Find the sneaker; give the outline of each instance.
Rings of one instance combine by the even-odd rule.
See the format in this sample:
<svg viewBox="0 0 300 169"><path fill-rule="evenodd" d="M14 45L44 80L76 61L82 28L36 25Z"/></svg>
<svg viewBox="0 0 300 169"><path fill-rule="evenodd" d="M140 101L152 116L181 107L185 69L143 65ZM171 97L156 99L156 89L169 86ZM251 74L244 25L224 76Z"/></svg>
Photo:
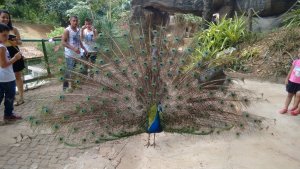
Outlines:
<svg viewBox="0 0 300 169"><path fill-rule="evenodd" d="M22 120L22 117L14 114L10 116L4 116L4 121L13 121Z"/></svg>
<svg viewBox="0 0 300 169"><path fill-rule="evenodd" d="M291 115L296 116L299 114L300 114L300 112L296 110L295 110L291 112Z"/></svg>
<svg viewBox="0 0 300 169"><path fill-rule="evenodd" d="M288 112L288 109L284 108L279 111L280 114L284 114Z"/></svg>

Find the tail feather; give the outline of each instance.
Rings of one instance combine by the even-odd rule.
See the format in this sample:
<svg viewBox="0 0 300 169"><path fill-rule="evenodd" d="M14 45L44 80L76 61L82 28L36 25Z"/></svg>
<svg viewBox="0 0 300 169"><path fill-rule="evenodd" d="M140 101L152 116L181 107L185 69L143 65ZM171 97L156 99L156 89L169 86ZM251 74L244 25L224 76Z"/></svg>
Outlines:
<svg viewBox="0 0 300 169"><path fill-rule="evenodd" d="M105 43L98 52L98 57L94 64L82 59L73 58L82 65L71 71L72 76L69 80L78 88L72 93L64 93L52 98L53 105L44 106L39 117L30 119L31 125L44 124L51 127L57 133L59 141L68 142L74 142L79 144L88 142L97 143L107 140L128 136L145 130L147 125L148 113L152 106L161 103L163 110L161 121L165 130L170 131L187 132L197 134L203 134L210 133L217 128L225 129L240 125L247 126L249 121L242 113L243 108L248 105L253 97L246 91L232 85L233 79L229 78L218 68L213 68L210 61L206 57L192 65L195 60L191 57L195 48L182 46L183 37L168 37L165 27L160 27L156 30L145 30L141 24L130 24L131 27L137 27L130 31L124 30L123 45L119 44L115 38L107 31L101 34L101 40ZM87 68L93 73L92 77L81 72Z"/></svg>

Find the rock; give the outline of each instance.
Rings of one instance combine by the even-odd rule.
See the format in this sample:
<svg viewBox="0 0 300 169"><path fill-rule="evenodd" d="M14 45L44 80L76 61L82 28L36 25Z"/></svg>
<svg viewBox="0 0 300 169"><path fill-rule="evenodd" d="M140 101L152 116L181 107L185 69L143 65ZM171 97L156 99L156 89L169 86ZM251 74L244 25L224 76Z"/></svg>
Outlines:
<svg viewBox="0 0 300 169"><path fill-rule="evenodd" d="M231 48L228 48L218 53L217 52L216 58L224 57L228 56L233 55L237 52L237 49L233 47L229 47Z"/></svg>

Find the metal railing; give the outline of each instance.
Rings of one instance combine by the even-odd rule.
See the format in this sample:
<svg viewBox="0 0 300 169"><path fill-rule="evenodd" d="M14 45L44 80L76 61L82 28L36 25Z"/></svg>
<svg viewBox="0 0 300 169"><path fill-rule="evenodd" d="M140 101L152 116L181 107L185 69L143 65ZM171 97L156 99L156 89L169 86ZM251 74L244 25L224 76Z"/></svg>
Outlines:
<svg viewBox="0 0 300 169"><path fill-rule="evenodd" d="M26 43L34 42L41 43L42 47L43 56L44 60L44 64L47 74L43 76L34 77L34 78L28 80L24 79L24 83L28 83L44 79L52 77L49 61L49 58L47 50L46 43L50 43L49 40L50 39L22 39L23 44ZM61 41L60 37L52 40L55 42L60 41ZM31 58L25 58L25 61L32 60ZM25 66L27 66L26 68L28 69L28 65ZM42 62L41 60L40 62Z"/></svg>

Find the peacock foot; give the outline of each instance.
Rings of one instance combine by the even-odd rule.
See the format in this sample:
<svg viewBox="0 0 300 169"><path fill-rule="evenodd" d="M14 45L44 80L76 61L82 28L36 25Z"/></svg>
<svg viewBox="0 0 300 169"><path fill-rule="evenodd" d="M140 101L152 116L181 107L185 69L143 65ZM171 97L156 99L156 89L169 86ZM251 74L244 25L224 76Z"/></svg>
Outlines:
<svg viewBox="0 0 300 169"><path fill-rule="evenodd" d="M150 145L150 142L148 140L147 144L143 145L146 146L147 146L147 149Z"/></svg>
<svg viewBox="0 0 300 169"><path fill-rule="evenodd" d="M153 146L155 149L156 143L154 143L149 146Z"/></svg>

